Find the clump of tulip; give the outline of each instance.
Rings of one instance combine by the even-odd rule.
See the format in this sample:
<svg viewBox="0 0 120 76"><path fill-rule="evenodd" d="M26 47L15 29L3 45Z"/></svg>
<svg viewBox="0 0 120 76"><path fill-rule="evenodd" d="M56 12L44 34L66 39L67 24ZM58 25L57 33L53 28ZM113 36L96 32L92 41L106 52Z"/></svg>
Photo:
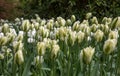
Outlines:
<svg viewBox="0 0 120 76"><path fill-rule="evenodd" d="M107 75L114 76L119 76L115 73L117 73L117 70L115 70L120 68L118 65L120 62L120 56L119 58L120 53L119 49L120 45L120 17L112 18L108 17L104 17L101 21L96 17L91 14L93 13L87 13L85 19L80 21L74 14L70 18L66 19L60 16L56 18L46 19L44 19L40 18L36 13L36 18L28 19L20 18L16 18L14 22L11 22L7 20L0 20L0 75L4 75L7 76L9 75L14 76L12 75L28 76L29 74L34 76L38 75L43 76L59 76L57 75L64 76L64 75L71 76L77 76L81 75L88 76L86 75L101 76Z"/></svg>

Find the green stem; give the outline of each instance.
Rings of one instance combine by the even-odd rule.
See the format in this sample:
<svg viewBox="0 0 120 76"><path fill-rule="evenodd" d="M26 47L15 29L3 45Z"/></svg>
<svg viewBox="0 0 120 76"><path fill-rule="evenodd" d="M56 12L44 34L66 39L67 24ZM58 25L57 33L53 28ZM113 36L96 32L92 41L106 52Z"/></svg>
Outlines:
<svg viewBox="0 0 120 76"><path fill-rule="evenodd" d="M12 69L12 76L16 76L16 69L15 58L14 53L13 52L13 58Z"/></svg>
<svg viewBox="0 0 120 76"><path fill-rule="evenodd" d="M111 70L110 71L110 76L112 76L112 75L113 69L112 71L113 67L112 69L113 59L113 52L112 55L110 63Z"/></svg>
<svg viewBox="0 0 120 76"><path fill-rule="evenodd" d="M70 76L70 54L69 45L68 48L68 53L69 51L68 56L68 69L67 76Z"/></svg>
<svg viewBox="0 0 120 76"><path fill-rule="evenodd" d="M39 56L39 62L40 60L39 68L40 66L39 71L40 69L39 73L40 71L40 76L42 76L42 63L40 59L41 59L41 56Z"/></svg>
<svg viewBox="0 0 120 76"><path fill-rule="evenodd" d="M19 69L18 75L19 74L18 76L22 76L22 66L19 65L18 67Z"/></svg>
<svg viewBox="0 0 120 76"><path fill-rule="evenodd" d="M91 76L91 62L88 66L90 67L88 67L89 69L89 76Z"/></svg>

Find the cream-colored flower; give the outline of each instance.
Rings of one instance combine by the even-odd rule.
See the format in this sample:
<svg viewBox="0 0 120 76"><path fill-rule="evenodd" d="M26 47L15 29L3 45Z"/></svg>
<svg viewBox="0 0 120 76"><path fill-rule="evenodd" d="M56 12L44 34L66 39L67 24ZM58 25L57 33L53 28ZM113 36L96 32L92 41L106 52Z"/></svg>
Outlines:
<svg viewBox="0 0 120 76"><path fill-rule="evenodd" d="M47 24L47 29L51 30L52 29L54 24L54 20L52 19L51 19L47 22L46 26Z"/></svg>
<svg viewBox="0 0 120 76"><path fill-rule="evenodd" d="M69 31L68 42L71 46L73 46L76 40L76 32L74 31Z"/></svg>
<svg viewBox="0 0 120 76"><path fill-rule="evenodd" d="M93 17L91 20L92 23L94 24L98 24L98 21L96 17Z"/></svg>
<svg viewBox="0 0 120 76"><path fill-rule="evenodd" d="M66 24L67 26L71 26L72 23L70 19L67 19Z"/></svg>
<svg viewBox="0 0 120 76"><path fill-rule="evenodd" d="M29 20L23 20L21 27L22 30L26 32L27 31L30 29L31 24Z"/></svg>
<svg viewBox="0 0 120 76"><path fill-rule="evenodd" d="M0 60L4 59L4 54L0 53Z"/></svg>
<svg viewBox="0 0 120 76"><path fill-rule="evenodd" d="M110 31L109 35L109 39L117 39L118 37L118 31Z"/></svg>
<svg viewBox="0 0 120 76"><path fill-rule="evenodd" d="M51 53L52 51L52 56L55 56L56 57L58 53L60 50L60 49L59 45L56 44L52 46L52 50Z"/></svg>
<svg viewBox="0 0 120 76"><path fill-rule="evenodd" d="M42 54L43 56L46 50L46 46L45 42L38 42L37 45L37 49L38 55L42 56Z"/></svg>
<svg viewBox="0 0 120 76"><path fill-rule="evenodd" d="M98 25L94 24L90 27L92 32L95 32L97 30L97 26Z"/></svg>
<svg viewBox="0 0 120 76"><path fill-rule="evenodd" d="M80 31L76 34L77 38L79 44L80 43L84 40L85 36L85 33L84 33Z"/></svg>
<svg viewBox="0 0 120 76"><path fill-rule="evenodd" d="M35 64L36 66L44 62L43 56L36 56L34 59Z"/></svg>
<svg viewBox="0 0 120 76"><path fill-rule="evenodd" d="M8 42L8 38L4 36L2 37L0 37L0 46L4 45Z"/></svg>
<svg viewBox="0 0 120 76"><path fill-rule="evenodd" d="M94 37L98 43L99 42L103 39L104 34L101 30L97 30L94 35Z"/></svg>
<svg viewBox="0 0 120 76"><path fill-rule="evenodd" d="M14 34L10 33L6 33L8 41L8 42L12 42L15 38Z"/></svg>
<svg viewBox="0 0 120 76"><path fill-rule="evenodd" d="M20 66L24 61L24 59L22 50L18 50L15 54L15 63L19 64Z"/></svg>
<svg viewBox="0 0 120 76"><path fill-rule="evenodd" d="M56 33L56 38L57 36L60 40L64 41L66 36L67 36L67 28L65 27L60 27Z"/></svg>
<svg viewBox="0 0 120 76"><path fill-rule="evenodd" d="M118 17L115 25L116 28L120 28L120 17Z"/></svg>
<svg viewBox="0 0 120 76"><path fill-rule="evenodd" d="M93 48L90 46L85 48L81 51L80 55L82 55L80 57L84 60L82 61L86 64L90 64L90 63L95 52L95 48Z"/></svg>
<svg viewBox="0 0 120 76"><path fill-rule="evenodd" d="M86 19L88 19L92 17L92 13L87 13L86 15Z"/></svg>
<svg viewBox="0 0 120 76"><path fill-rule="evenodd" d="M79 23L80 24L79 20L78 22L77 20L73 25L73 30L78 31L80 27Z"/></svg>
<svg viewBox="0 0 120 76"><path fill-rule="evenodd" d="M76 19L75 15L73 15L72 14L71 19L72 22L76 21Z"/></svg>
<svg viewBox="0 0 120 76"><path fill-rule="evenodd" d="M57 17L57 22L58 22L60 26L65 26L66 22L64 18L60 17Z"/></svg>
<svg viewBox="0 0 120 76"><path fill-rule="evenodd" d="M117 43L117 40L115 39L109 39L105 41L103 48L103 50L105 54L109 54L113 52L116 47Z"/></svg>
<svg viewBox="0 0 120 76"><path fill-rule="evenodd" d="M5 35L8 31L9 33L10 28L9 30L9 26L6 22L2 27L2 31Z"/></svg>

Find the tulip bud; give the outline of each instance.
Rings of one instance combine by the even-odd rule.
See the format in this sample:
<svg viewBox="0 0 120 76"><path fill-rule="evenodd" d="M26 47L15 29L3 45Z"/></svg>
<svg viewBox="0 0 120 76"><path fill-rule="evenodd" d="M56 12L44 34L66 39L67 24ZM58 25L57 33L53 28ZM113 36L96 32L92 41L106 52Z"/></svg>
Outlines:
<svg viewBox="0 0 120 76"><path fill-rule="evenodd" d="M95 38L97 42L100 42L103 38L104 34L101 30L97 30L94 35Z"/></svg>
<svg viewBox="0 0 120 76"><path fill-rule="evenodd" d="M97 30L97 26L98 25L94 24L90 27L92 32L95 32Z"/></svg>
<svg viewBox="0 0 120 76"><path fill-rule="evenodd" d="M33 30L35 26L36 25L32 23L30 26L30 29Z"/></svg>
<svg viewBox="0 0 120 76"><path fill-rule="evenodd" d="M76 32L74 31L69 31L68 42L71 46L73 46L76 40Z"/></svg>
<svg viewBox="0 0 120 76"><path fill-rule="evenodd" d="M92 13L87 13L86 15L86 19L88 19L92 17Z"/></svg>
<svg viewBox="0 0 120 76"><path fill-rule="evenodd" d="M107 17L105 17L102 19L102 23L105 24L107 23Z"/></svg>
<svg viewBox="0 0 120 76"><path fill-rule="evenodd" d="M14 40L15 36L11 33L7 33L8 42L12 42Z"/></svg>
<svg viewBox="0 0 120 76"><path fill-rule="evenodd" d="M4 45L8 42L8 38L4 36L2 37L0 37L0 46Z"/></svg>
<svg viewBox="0 0 120 76"><path fill-rule="evenodd" d="M35 64L36 66L44 62L43 56L36 56L34 59Z"/></svg>
<svg viewBox="0 0 120 76"><path fill-rule="evenodd" d="M36 22L34 25L35 29L38 30L39 28L39 23Z"/></svg>
<svg viewBox="0 0 120 76"><path fill-rule="evenodd" d="M40 25L43 26L46 24L46 20L45 19L41 20L41 21Z"/></svg>
<svg viewBox="0 0 120 76"><path fill-rule="evenodd" d="M39 56L40 54L40 56L44 55L46 49L46 45L45 42L38 42L37 45L37 51Z"/></svg>
<svg viewBox="0 0 120 76"><path fill-rule="evenodd" d="M85 48L82 50L80 55L83 55L81 57L84 63L86 64L90 64L90 63L95 52L95 48L93 48L89 46L90 47Z"/></svg>
<svg viewBox="0 0 120 76"><path fill-rule="evenodd" d="M59 45L56 44L52 46L52 56L55 56L56 57L60 49Z"/></svg>
<svg viewBox="0 0 120 76"><path fill-rule="evenodd" d="M72 24L71 20L69 19L67 19L66 24L67 26L71 26Z"/></svg>
<svg viewBox="0 0 120 76"><path fill-rule="evenodd" d="M105 29L103 30L105 34L109 34L108 33L110 30L109 26L106 24L106 26L105 24L103 28Z"/></svg>
<svg viewBox="0 0 120 76"><path fill-rule="evenodd" d="M80 43L84 40L85 36L85 33L84 33L80 31L76 34L77 38L79 44Z"/></svg>
<svg viewBox="0 0 120 76"><path fill-rule="evenodd" d="M115 39L107 39L109 40L105 41L103 48L103 50L105 54L109 54L113 52L116 46L117 42L117 40Z"/></svg>
<svg viewBox="0 0 120 76"><path fill-rule="evenodd" d="M54 19L53 21L52 19L48 21L47 25L47 29L51 30L52 29L54 24Z"/></svg>
<svg viewBox="0 0 120 76"><path fill-rule="evenodd" d="M60 26L65 26L66 22L65 19L64 19L61 17L57 17L57 22L58 22Z"/></svg>
<svg viewBox="0 0 120 76"><path fill-rule="evenodd" d="M76 19L75 15L72 15L71 18L72 23L76 21Z"/></svg>
<svg viewBox="0 0 120 76"><path fill-rule="evenodd" d="M120 17L118 17L117 20L115 27L118 28L120 28Z"/></svg>
<svg viewBox="0 0 120 76"><path fill-rule="evenodd" d="M9 33L10 28L9 30L9 25L6 23L5 23L2 28L2 31L5 35L8 31Z"/></svg>
<svg viewBox="0 0 120 76"><path fill-rule="evenodd" d="M0 60L4 59L4 56L1 52L0 55Z"/></svg>
<svg viewBox="0 0 120 76"><path fill-rule="evenodd" d="M65 40L66 35L67 37L67 28L63 27L60 27L57 32L56 34L56 38L57 36L60 40L64 41L62 40Z"/></svg>
<svg viewBox="0 0 120 76"><path fill-rule="evenodd" d="M58 27L59 27L59 25L58 21L55 21L55 26Z"/></svg>
<svg viewBox="0 0 120 76"><path fill-rule="evenodd" d="M29 30L30 26L31 25L29 20L24 20L22 23L21 29L26 32L27 31Z"/></svg>
<svg viewBox="0 0 120 76"><path fill-rule="evenodd" d="M16 64L21 65L24 61L23 53L22 50L18 50L15 54L15 63L18 63Z"/></svg>
<svg viewBox="0 0 120 76"><path fill-rule="evenodd" d="M109 35L109 39L117 39L118 37L118 32L116 31L110 31Z"/></svg>
<svg viewBox="0 0 120 76"><path fill-rule="evenodd" d="M98 24L98 21L96 17L93 17L91 20L92 24Z"/></svg>
<svg viewBox="0 0 120 76"><path fill-rule="evenodd" d="M73 24L73 30L76 31L74 30L78 31L80 27L79 23L81 22L77 21Z"/></svg>
<svg viewBox="0 0 120 76"><path fill-rule="evenodd" d="M106 24L109 25L111 23L112 19L113 18L110 18L104 17L102 21L102 23L106 25Z"/></svg>

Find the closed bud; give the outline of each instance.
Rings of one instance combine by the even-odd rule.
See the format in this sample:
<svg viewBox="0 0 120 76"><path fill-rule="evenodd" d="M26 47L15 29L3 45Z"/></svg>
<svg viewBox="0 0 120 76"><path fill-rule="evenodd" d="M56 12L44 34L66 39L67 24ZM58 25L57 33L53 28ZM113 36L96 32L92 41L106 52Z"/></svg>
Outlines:
<svg viewBox="0 0 120 76"><path fill-rule="evenodd" d="M0 53L0 60L4 59L4 54Z"/></svg>
<svg viewBox="0 0 120 76"><path fill-rule="evenodd" d="M92 17L92 13L87 13L86 15L86 19L88 19Z"/></svg>
<svg viewBox="0 0 120 76"><path fill-rule="evenodd" d="M120 28L120 17L118 17L117 20L115 27L118 28Z"/></svg>
<svg viewBox="0 0 120 76"><path fill-rule="evenodd" d="M12 42L15 38L15 36L11 33L7 33L8 42Z"/></svg>
<svg viewBox="0 0 120 76"><path fill-rule="evenodd" d="M58 21L55 21L55 26L58 27L59 27L59 25Z"/></svg>
<svg viewBox="0 0 120 76"><path fill-rule="evenodd" d="M80 31L76 34L77 38L79 44L80 43L84 40L85 36L85 33L84 33Z"/></svg>
<svg viewBox="0 0 120 76"><path fill-rule="evenodd" d="M92 32L95 32L97 30L97 26L98 25L94 24L90 27Z"/></svg>
<svg viewBox="0 0 120 76"><path fill-rule="evenodd" d="M72 23L76 21L76 19L75 15L72 15L71 18Z"/></svg>
<svg viewBox="0 0 120 76"><path fill-rule="evenodd" d="M41 20L41 21L40 25L43 26L46 24L46 20L45 19Z"/></svg>
<svg viewBox="0 0 120 76"><path fill-rule="evenodd" d="M76 32L74 31L69 31L68 42L70 46L73 46L76 40Z"/></svg>
<svg viewBox="0 0 120 76"><path fill-rule="evenodd" d="M117 42L117 40L115 39L109 39L105 41L103 48L103 50L105 54L109 54L113 52L116 46Z"/></svg>
<svg viewBox="0 0 120 76"><path fill-rule="evenodd" d="M66 24L67 26L71 26L72 24L71 20L69 19L67 19Z"/></svg>
<svg viewBox="0 0 120 76"><path fill-rule="evenodd" d="M15 63L19 65L21 65L24 61L23 53L22 50L18 50L15 54Z"/></svg>
<svg viewBox="0 0 120 76"><path fill-rule="evenodd" d="M61 17L57 17L57 22L58 22L60 26L65 26L66 22L65 19L64 19Z"/></svg>
<svg viewBox="0 0 120 76"><path fill-rule="evenodd" d="M66 35L67 37L67 28L63 27L60 27L57 32L56 34L56 38L57 36L60 40L64 41L62 40L65 40Z"/></svg>
<svg viewBox="0 0 120 76"><path fill-rule="evenodd" d="M38 30L39 28L39 23L36 22L34 25L35 29Z"/></svg>
<svg viewBox="0 0 120 76"><path fill-rule="evenodd" d="M8 38L4 36L2 37L0 37L0 46L4 45L8 42Z"/></svg>
<svg viewBox="0 0 120 76"><path fill-rule="evenodd" d="M2 27L2 31L5 35L8 31L9 33L10 28L9 30L9 26L6 22Z"/></svg>
<svg viewBox="0 0 120 76"><path fill-rule="evenodd" d="M100 42L103 38L104 34L101 30L97 30L94 35L95 38L97 42Z"/></svg>
<svg viewBox="0 0 120 76"><path fill-rule="evenodd" d="M80 27L79 23L80 24L79 20L78 22L77 20L73 25L73 29L74 31L78 31Z"/></svg>
<svg viewBox="0 0 120 76"><path fill-rule="evenodd" d="M37 45L37 51L39 56L45 55L44 54L46 50L46 46L45 42L38 42Z"/></svg>
<svg viewBox="0 0 120 76"><path fill-rule="evenodd" d="M60 49L59 45L55 44L56 45L52 45L52 50L51 53L52 51L52 56L55 57L56 57Z"/></svg>
<svg viewBox="0 0 120 76"><path fill-rule="evenodd" d="M32 29L33 31L35 24L31 24L30 27L31 31Z"/></svg>
<svg viewBox="0 0 120 76"><path fill-rule="evenodd" d="M109 39L117 39L118 37L118 32L116 31L110 31L109 35Z"/></svg>
<svg viewBox="0 0 120 76"><path fill-rule="evenodd" d="M98 24L98 21L96 17L93 17L91 20L92 24Z"/></svg>
<svg viewBox="0 0 120 76"><path fill-rule="evenodd" d="M36 56L34 59L35 64L36 66L44 62L43 56Z"/></svg>
<svg viewBox="0 0 120 76"><path fill-rule="evenodd" d="M105 17L102 19L102 23L105 24L107 23L107 17Z"/></svg>
<svg viewBox="0 0 120 76"><path fill-rule="evenodd" d="M90 46L86 48L85 48L82 50L80 55L82 56L80 56L85 64L90 64L90 63L95 52L95 48L93 48Z"/></svg>
<svg viewBox="0 0 120 76"><path fill-rule="evenodd" d="M105 29L103 30L105 34L108 34L110 30L109 26L106 24L106 26L105 24L103 28Z"/></svg>
<svg viewBox="0 0 120 76"><path fill-rule="evenodd" d="M50 20L49 20L47 24L45 25L47 25L47 29L51 30L52 29L54 24L54 20L52 19Z"/></svg>
<svg viewBox="0 0 120 76"><path fill-rule="evenodd" d="M24 20L22 23L21 29L26 32L28 31L31 25L29 20Z"/></svg>

